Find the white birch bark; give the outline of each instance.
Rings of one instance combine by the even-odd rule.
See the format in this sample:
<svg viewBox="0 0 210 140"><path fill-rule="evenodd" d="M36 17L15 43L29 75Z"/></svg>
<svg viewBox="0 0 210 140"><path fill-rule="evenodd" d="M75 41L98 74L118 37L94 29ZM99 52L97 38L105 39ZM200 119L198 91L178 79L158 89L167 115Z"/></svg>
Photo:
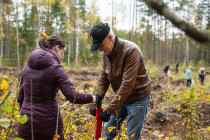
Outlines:
<svg viewBox="0 0 210 140"><path fill-rule="evenodd" d="M70 57L71 45L70 36L71 38L71 31L69 34L69 45L68 49L69 47L68 54L68 63L67 64L69 68L70 65Z"/></svg>
<svg viewBox="0 0 210 140"><path fill-rule="evenodd" d="M20 61L19 60L19 33L18 28L19 24L18 19L18 2L17 0L16 7L16 30L17 44L17 64L19 67L20 62L19 64Z"/></svg>
<svg viewBox="0 0 210 140"><path fill-rule="evenodd" d="M38 18L38 27L37 31L38 29L37 36L36 45L35 49L39 48L39 44L38 44L41 34L40 36L41 30L41 22L42 8L42 0L40 0L39 11L38 15L39 13Z"/></svg>
<svg viewBox="0 0 210 140"><path fill-rule="evenodd" d="M185 58L185 65L188 65L189 59L189 39L190 38L186 37L186 45Z"/></svg>
<svg viewBox="0 0 210 140"><path fill-rule="evenodd" d="M76 57L75 61L76 60L75 64L77 67L78 63L78 57L79 43L79 0L77 0L77 35L76 48Z"/></svg>
<svg viewBox="0 0 210 140"><path fill-rule="evenodd" d="M189 59L189 39L187 35L186 38L186 45L185 58L185 65L187 65L188 67ZM189 22L189 17L188 19L189 13L189 6L187 9L187 22Z"/></svg>

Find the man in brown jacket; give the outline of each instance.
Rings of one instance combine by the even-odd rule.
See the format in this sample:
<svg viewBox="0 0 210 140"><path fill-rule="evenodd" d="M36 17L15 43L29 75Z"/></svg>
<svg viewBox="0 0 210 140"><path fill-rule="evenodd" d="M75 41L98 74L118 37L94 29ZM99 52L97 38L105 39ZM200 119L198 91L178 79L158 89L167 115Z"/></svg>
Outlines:
<svg viewBox="0 0 210 140"><path fill-rule="evenodd" d="M112 99L105 111L100 114L100 117L102 121L106 122L104 126L104 132L107 140L112 140L116 136L120 129L122 123L128 115L127 130L127 135L130 140L136 140L140 139L140 135L143 123L146 116L150 100L151 94L151 81L147 73L144 62L144 58L142 53L140 49L135 43L115 37L108 24L100 23L94 26L91 31L90 34L92 42L91 51L95 51L99 49L100 52L104 52L103 55L103 67L100 75L98 81L98 87L101 89L100 94L103 98L108 90L110 84L115 94ZM107 128L111 128L118 126L110 132Z"/></svg>

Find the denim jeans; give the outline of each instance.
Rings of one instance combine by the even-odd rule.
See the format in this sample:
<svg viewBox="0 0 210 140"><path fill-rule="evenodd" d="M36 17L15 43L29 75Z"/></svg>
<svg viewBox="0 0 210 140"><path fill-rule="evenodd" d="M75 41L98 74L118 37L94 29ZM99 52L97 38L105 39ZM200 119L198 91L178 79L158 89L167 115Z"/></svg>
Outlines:
<svg viewBox="0 0 210 140"><path fill-rule="evenodd" d="M122 105L118 113L118 115L111 115L110 120L104 124L104 132L107 139L107 140L111 140L114 139L117 134L117 133L119 131L123 121L124 121L127 116L128 116L127 127L127 135L129 139L130 140L138 140L140 139L140 135L143 124L144 121L146 116L150 100L151 96L151 92L148 97L144 100L138 101L128 105L124 104ZM112 127L113 125L118 130L117 132L114 128L110 133L108 130L109 127Z"/></svg>

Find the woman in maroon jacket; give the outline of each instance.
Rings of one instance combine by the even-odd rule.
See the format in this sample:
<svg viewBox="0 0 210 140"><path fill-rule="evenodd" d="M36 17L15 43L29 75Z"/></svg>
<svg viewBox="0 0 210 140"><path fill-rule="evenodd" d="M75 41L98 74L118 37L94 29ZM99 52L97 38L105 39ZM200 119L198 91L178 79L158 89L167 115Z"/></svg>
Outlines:
<svg viewBox="0 0 210 140"><path fill-rule="evenodd" d="M94 101L101 102L101 97L89 94L81 93L76 91L73 85L69 79L64 69L60 64L60 61L64 58L64 54L66 50L66 43L59 37L55 35L49 37L47 36L41 38L39 42L40 48L35 50L29 55L27 63L25 67L22 72L22 74L19 92L17 100L20 105L21 111L21 115L27 114L28 118L27 122L24 124L19 124L18 129L18 137L24 138L26 140L32 140L30 139L39 140L52 140L55 134L62 136L59 138L63 140L63 123L61 115L56 100L56 95L59 88L67 100L76 104L85 104Z"/></svg>

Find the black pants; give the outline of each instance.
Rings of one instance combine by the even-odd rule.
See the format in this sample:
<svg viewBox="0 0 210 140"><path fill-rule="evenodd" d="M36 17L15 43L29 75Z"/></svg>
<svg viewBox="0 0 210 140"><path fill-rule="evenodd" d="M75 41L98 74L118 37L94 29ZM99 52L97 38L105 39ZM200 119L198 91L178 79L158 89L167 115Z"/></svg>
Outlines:
<svg viewBox="0 0 210 140"><path fill-rule="evenodd" d="M202 78L200 79L201 85L203 85L204 79L205 78Z"/></svg>
<svg viewBox="0 0 210 140"><path fill-rule="evenodd" d="M191 85L191 79L189 80L187 80L187 87L190 87Z"/></svg>

